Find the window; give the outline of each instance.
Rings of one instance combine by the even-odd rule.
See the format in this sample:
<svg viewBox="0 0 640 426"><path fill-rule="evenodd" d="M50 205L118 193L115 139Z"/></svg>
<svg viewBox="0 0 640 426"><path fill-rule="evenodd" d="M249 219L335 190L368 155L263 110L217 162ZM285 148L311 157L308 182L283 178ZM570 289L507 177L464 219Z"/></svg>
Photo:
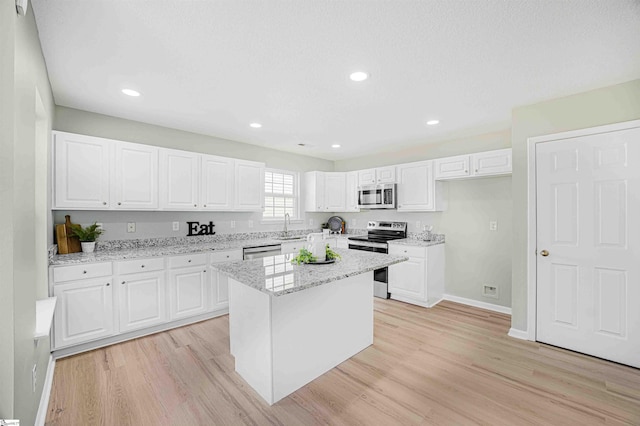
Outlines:
<svg viewBox="0 0 640 426"><path fill-rule="evenodd" d="M284 219L287 212L292 220L298 218L299 205L298 174L295 172L281 170L267 169L265 172L265 204L263 215L263 219L270 220Z"/></svg>

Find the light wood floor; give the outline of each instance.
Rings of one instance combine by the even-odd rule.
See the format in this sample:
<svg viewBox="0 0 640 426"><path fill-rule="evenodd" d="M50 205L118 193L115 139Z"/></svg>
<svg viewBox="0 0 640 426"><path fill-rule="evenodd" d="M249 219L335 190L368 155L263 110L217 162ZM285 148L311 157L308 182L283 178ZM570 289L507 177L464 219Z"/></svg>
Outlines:
<svg viewBox="0 0 640 426"><path fill-rule="evenodd" d="M142 338L57 361L47 417L48 425L315 425L381 425L412 424L464 425L468 424L509 425L549 424L554 425L640 424L640 370L608 362L537 343L521 341L507 337L510 317L445 301L431 310L397 302L375 299L375 344L269 408L234 371L234 359L229 353L227 316Z"/></svg>

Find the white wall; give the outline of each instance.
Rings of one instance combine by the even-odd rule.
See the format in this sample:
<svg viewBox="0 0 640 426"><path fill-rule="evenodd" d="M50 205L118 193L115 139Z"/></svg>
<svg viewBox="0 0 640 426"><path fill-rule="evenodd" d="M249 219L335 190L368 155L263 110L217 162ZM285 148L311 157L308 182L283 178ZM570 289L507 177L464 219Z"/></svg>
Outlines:
<svg viewBox="0 0 640 426"><path fill-rule="evenodd" d="M56 130L171 148L263 162L270 168L298 171L302 182L304 171L314 170L333 171L334 165L331 161L269 149L248 144L113 117L104 115L57 106L54 125ZM283 230L282 222L274 224L261 224L262 213L236 212L213 213L209 212L143 212L97 211L88 212L76 211L55 211L54 216L55 223L63 223L65 214L70 214L73 223L87 224L95 221L103 223L105 233L100 240L128 239L175 236L186 236L186 221L214 222L216 232L220 234L237 232L276 231ZM303 223L293 223L289 229L319 228L319 224L326 221L330 215L319 213L305 213L302 208ZM126 233L127 222L136 222L136 233ZM179 221L182 228L177 232L172 231L172 221ZM231 221L235 221L236 228L231 228ZM304 201L304 191L302 190L300 199ZM249 221L253 222L253 228L249 228Z"/></svg>

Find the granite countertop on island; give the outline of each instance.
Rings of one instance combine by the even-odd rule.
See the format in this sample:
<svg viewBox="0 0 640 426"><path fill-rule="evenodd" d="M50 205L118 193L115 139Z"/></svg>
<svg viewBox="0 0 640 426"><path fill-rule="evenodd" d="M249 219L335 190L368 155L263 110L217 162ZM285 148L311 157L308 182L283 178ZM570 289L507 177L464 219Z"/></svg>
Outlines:
<svg viewBox="0 0 640 426"><path fill-rule="evenodd" d="M259 259L219 263L211 267L216 270L243 284L260 291L275 296L280 296L318 286L406 261L408 257L345 249L334 249L342 258L331 264L305 264L297 265L291 262L293 254L276 255Z"/></svg>

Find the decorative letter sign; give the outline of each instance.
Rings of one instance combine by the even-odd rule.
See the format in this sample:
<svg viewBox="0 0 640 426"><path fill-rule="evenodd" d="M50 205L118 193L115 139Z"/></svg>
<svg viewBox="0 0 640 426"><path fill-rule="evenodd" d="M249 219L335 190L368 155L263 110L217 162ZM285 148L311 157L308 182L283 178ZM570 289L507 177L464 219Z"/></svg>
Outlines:
<svg viewBox="0 0 640 426"><path fill-rule="evenodd" d="M208 225L203 223L202 225L198 222L187 222L188 228L188 232L187 236L208 235L215 235L215 231L213 230L214 226L215 226L211 220Z"/></svg>

